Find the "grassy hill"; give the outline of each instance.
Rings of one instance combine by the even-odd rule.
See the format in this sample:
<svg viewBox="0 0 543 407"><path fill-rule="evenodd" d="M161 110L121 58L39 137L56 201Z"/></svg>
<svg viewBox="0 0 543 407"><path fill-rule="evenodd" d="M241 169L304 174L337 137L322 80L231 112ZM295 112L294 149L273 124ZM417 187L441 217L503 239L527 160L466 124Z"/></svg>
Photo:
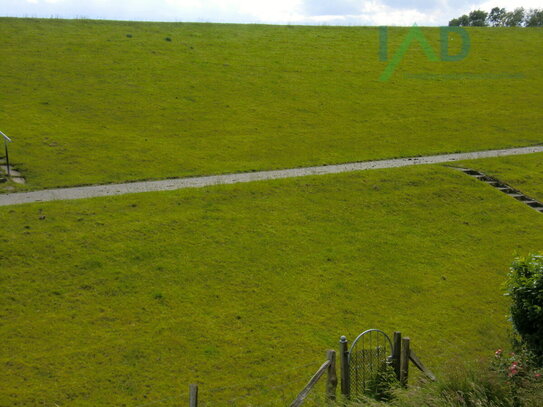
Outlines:
<svg viewBox="0 0 543 407"><path fill-rule="evenodd" d="M0 219L4 232L0 238L1 284L5 294L1 296L0 405L18 406L49 405L83 406L138 405L171 397L161 405L179 405L190 381L202 384L202 399L214 405L226 405L226 401L248 393L239 406L257 405L292 398L324 358L323 350L336 347L341 333L352 338L365 328L398 329L411 336L416 352L437 374L452 359L472 360L507 344L507 302L500 289L512 255L542 248L543 215L457 171L438 165L215 187L211 188L0 208ZM210 388L241 386L212 392ZM282 374L291 367L306 366Z"/></svg>
<svg viewBox="0 0 543 407"><path fill-rule="evenodd" d="M322 27L44 20L1 18L0 25L2 64L0 71L0 129L13 138L12 159L27 178L29 188L37 188L244 171L526 145L543 142L542 93L537 90L543 87L543 31L537 29L469 28L472 46L468 58L459 62L430 62L416 43L411 48L388 83L377 80L388 63L379 61L378 27ZM389 53L390 57L408 32L408 28L389 29ZM439 48L439 29L423 28L424 33L436 53ZM459 39L451 39L453 53Z"/></svg>
<svg viewBox="0 0 543 407"><path fill-rule="evenodd" d="M336 347L339 335L354 336L365 328L398 329L411 336L418 355L437 373L453 358L473 359L507 344L507 302L500 289L512 256L543 248L543 216L498 191L445 166L426 166L64 202L0 207L0 281L4 294L0 298L0 406L108 406L183 405L188 382L199 382L206 406L287 404L323 359L323 350ZM542 143L543 31L535 29L469 29L472 45L469 57L458 63L429 62L419 47L413 46L389 81L378 81L387 63L378 60L378 28L360 28L42 20L1 18L0 129L14 138L11 157L28 181L27 189L288 167L527 145ZM539 155L473 161L469 165L499 177L530 194L541 196ZM409 29L390 28L390 55L399 46ZM439 29L422 29L436 52L439 44Z"/></svg>

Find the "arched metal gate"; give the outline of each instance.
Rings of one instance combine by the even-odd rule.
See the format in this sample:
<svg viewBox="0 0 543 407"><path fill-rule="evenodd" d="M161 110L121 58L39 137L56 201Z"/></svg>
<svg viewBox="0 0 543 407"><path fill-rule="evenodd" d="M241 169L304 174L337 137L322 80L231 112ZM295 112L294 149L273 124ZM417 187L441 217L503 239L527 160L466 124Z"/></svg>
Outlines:
<svg viewBox="0 0 543 407"><path fill-rule="evenodd" d="M369 329L357 336L348 350L344 349L346 360L342 367L345 371L341 375L349 379L342 383L342 389L343 393L355 397L366 394L374 394L378 391L378 387L384 377L388 372L389 366L391 362L393 349L392 341L386 333L378 329ZM340 342L347 348L347 340L343 335Z"/></svg>

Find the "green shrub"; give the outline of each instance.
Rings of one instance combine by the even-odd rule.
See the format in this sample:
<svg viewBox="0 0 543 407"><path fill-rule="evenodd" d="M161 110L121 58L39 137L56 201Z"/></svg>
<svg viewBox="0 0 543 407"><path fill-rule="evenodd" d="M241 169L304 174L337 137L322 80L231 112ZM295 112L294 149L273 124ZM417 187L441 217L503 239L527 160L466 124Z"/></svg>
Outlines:
<svg viewBox="0 0 543 407"><path fill-rule="evenodd" d="M464 361L450 362L436 382L429 382L411 386L407 389L398 391L392 406L397 407L420 407L424 406L439 407L476 407L480 406L491 407L515 407L514 397L511 392L511 387L499 372L489 369L486 360L468 364Z"/></svg>
<svg viewBox="0 0 543 407"><path fill-rule="evenodd" d="M451 362L444 366L444 370L436 382L428 382L421 378L417 383L413 383L406 389L399 387L394 388L390 399L383 402L370 397L355 401L338 403L336 407L511 407L541 407L543 398L543 379L540 371L534 368L529 358L531 354L504 353L498 349L489 367L489 360L481 360L477 362L469 363L461 360Z"/></svg>
<svg viewBox="0 0 543 407"><path fill-rule="evenodd" d="M543 364L543 255L532 254L524 258L516 258L511 266L507 282L507 294L512 298L511 313L512 322L515 329L519 334L529 350L534 353L537 363Z"/></svg>
<svg viewBox="0 0 543 407"><path fill-rule="evenodd" d="M399 383L398 382L395 375L394 370L391 366L387 364L383 364L382 368L378 371L376 375L369 380L367 391L367 395L372 398L378 401L388 401L392 399L393 395L394 389L398 388Z"/></svg>

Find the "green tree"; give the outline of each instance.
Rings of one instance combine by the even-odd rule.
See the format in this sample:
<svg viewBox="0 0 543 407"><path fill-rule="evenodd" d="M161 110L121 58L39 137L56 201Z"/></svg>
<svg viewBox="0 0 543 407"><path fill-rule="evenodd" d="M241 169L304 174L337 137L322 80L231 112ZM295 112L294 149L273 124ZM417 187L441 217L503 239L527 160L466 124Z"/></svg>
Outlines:
<svg viewBox="0 0 543 407"><path fill-rule="evenodd" d="M459 18L455 18L451 20L450 20L448 25L451 26L460 26L460 20Z"/></svg>
<svg viewBox="0 0 543 407"><path fill-rule="evenodd" d="M465 14L458 18L459 24L459 26L470 26L469 19L468 15L465 15Z"/></svg>
<svg viewBox="0 0 543 407"><path fill-rule="evenodd" d="M512 27L518 27L522 26L523 23L525 18L525 12L524 8L520 7L522 8L516 8L514 11L506 13L505 22L505 26Z"/></svg>
<svg viewBox="0 0 543 407"><path fill-rule="evenodd" d="M531 9L526 15L525 22L525 26L528 27L542 27L543 25L543 9Z"/></svg>
<svg viewBox="0 0 543 407"><path fill-rule="evenodd" d="M475 26L480 27L489 25L487 23L487 21L488 13L482 10L475 10L470 12L468 19L469 19L469 25L471 26Z"/></svg>
<svg viewBox="0 0 543 407"><path fill-rule="evenodd" d="M507 13L505 8L494 7L490 12L488 16L488 20L493 26L497 27L504 26L505 22L505 18Z"/></svg>

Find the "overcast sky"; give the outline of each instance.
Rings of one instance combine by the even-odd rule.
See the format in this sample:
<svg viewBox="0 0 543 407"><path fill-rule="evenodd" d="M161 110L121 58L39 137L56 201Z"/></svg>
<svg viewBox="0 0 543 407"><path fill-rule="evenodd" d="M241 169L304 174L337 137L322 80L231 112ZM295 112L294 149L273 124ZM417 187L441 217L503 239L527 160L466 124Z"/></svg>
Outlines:
<svg viewBox="0 0 543 407"><path fill-rule="evenodd" d="M419 25L446 25L450 19L478 8L489 11L494 5L511 9L522 6L526 8L541 8L541 0L493 0L489 1L471 0L273 0L269 1L249 0L0 0L0 16L82 18L157 21L233 22L239 23L306 24L349 25L411 25L415 23Z"/></svg>

